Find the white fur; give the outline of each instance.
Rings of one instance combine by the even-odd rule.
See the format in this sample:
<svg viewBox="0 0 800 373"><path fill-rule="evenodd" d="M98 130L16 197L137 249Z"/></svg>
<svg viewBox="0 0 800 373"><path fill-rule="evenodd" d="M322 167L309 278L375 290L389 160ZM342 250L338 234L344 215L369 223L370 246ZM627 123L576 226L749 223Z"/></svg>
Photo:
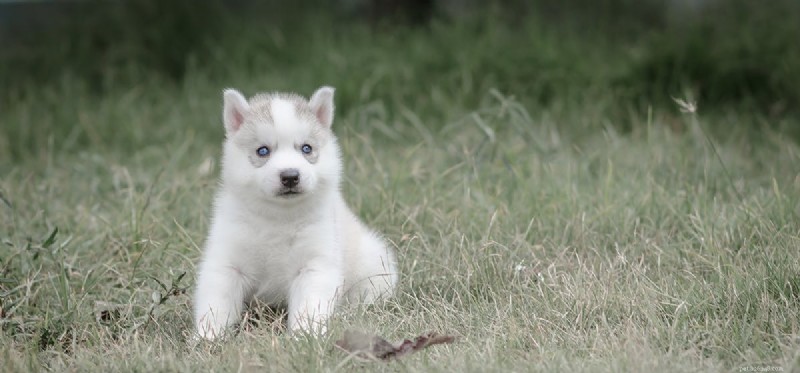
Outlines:
<svg viewBox="0 0 800 373"><path fill-rule="evenodd" d="M194 309L197 335L210 339L221 336L238 321L245 305L257 297L270 304L285 304L288 309L288 326L290 331L303 330L324 333L326 321L340 301L369 303L390 295L398 279L394 254L378 236L362 224L346 205L339 190L341 166L339 145L330 129L333 116L333 88L323 87L314 94L310 102L297 96L256 96L248 102L235 90L225 90L223 115L226 132L222 162L222 181L216 197L212 221L198 275ZM290 168L299 170L298 195L288 197L276 195L281 189L280 172ZM254 165L251 160L257 147L267 145L272 151L264 164ZM318 158L313 162L298 149L311 141ZM298 113L297 104L307 110Z"/></svg>

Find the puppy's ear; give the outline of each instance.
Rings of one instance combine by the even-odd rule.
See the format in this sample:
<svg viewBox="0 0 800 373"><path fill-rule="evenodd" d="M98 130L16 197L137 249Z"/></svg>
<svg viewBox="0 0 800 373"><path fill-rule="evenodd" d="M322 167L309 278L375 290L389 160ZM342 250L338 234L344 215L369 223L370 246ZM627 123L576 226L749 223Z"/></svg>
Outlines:
<svg viewBox="0 0 800 373"><path fill-rule="evenodd" d="M235 133L240 128L244 121L245 115L249 112L250 108L249 104L244 96L238 91L234 89L225 89L223 93L224 104L223 113L223 117L226 133L231 134Z"/></svg>
<svg viewBox="0 0 800 373"><path fill-rule="evenodd" d="M334 105L333 101L334 93L334 88L327 86L323 86L316 91L311 97L309 101L309 104L318 121L325 127L331 127L333 121L334 111Z"/></svg>

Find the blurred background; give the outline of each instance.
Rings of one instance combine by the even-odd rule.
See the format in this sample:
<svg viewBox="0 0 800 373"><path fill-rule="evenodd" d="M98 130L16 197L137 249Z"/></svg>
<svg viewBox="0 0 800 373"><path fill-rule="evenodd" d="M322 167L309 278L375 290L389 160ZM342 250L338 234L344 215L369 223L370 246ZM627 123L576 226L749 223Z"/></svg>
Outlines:
<svg viewBox="0 0 800 373"><path fill-rule="evenodd" d="M93 97L145 97L217 97L222 87L235 86L248 95L265 90L291 90L307 94L322 83L336 86L339 113L346 113L354 106L377 102L388 123L403 110L411 110L434 127L477 107L492 91L511 96L533 110L564 104L578 109L587 102L602 102L602 114L620 131L630 130L627 116L673 105L673 96L696 100L704 113L756 113L764 120L740 121L736 126L772 127L798 139L797 120L800 89L800 1L794 0L517 0L495 1L461 0L352 0L295 2L232 0L201 1L187 0L159 1L155 0L51 1L0 1L0 110L29 110L31 102L61 106L74 97L91 101ZM0 139L0 155L18 158L34 137L24 130L10 129L16 123L4 123L6 139ZM91 141L91 134L50 127L40 129L74 138L74 144ZM437 101L456 106L443 111ZM75 112L61 123L74 123ZM5 115L5 122L22 114Z"/></svg>

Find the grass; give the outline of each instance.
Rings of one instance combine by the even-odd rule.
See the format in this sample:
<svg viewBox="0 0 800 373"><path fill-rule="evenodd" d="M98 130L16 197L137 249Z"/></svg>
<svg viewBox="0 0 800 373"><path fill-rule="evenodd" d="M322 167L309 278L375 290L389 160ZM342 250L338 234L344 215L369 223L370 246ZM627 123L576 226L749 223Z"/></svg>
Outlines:
<svg viewBox="0 0 800 373"><path fill-rule="evenodd" d="M11 96L7 110L0 112L0 308L0 371L114 371L346 371L355 369L417 371L735 371L766 368L800 371L800 147L779 130L797 124L796 117L773 117L734 108L713 113L680 114L677 107L654 107L638 113L597 81L614 74L614 48L556 34L538 33L535 24L513 36L506 29L440 25L428 30L375 35L357 27L342 37L321 31L299 36L273 29L262 38L246 37L221 45L205 67L195 65L179 85L152 78L97 94L81 80L66 75L54 84ZM326 337L292 339L270 315L251 314L237 337L218 343L190 344L192 284L208 221L223 130L220 122L221 88L234 85L249 94L266 89L288 89L307 94L323 83L338 87L335 128L346 156L344 192L353 209L398 248L402 275L397 295L386 304L339 312ZM457 344L436 346L391 364L357 362L332 346L348 328L365 329L395 340L432 330L460 335ZM492 57L517 43L531 43L531 50L513 50L507 60ZM245 43L263 43L265 50L291 53L246 53Z"/></svg>

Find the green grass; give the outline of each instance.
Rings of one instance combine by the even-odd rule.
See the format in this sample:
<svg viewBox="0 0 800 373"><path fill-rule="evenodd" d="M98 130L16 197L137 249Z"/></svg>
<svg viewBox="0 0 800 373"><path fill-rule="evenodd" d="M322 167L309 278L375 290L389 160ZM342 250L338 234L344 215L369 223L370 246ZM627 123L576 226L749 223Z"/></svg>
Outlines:
<svg viewBox="0 0 800 373"><path fill-rule="evenodd" d="M738 371L743 367L800 370L800 147L778 130L797 125L797 118L768 116L734 108L716 113L679 114L677 107L655 107L640 113L597 81L615 74L615 48L529 27L512 35L508 29L437 25L431 31L407 30L378 35L356 27L343 36L321 31L298 35L272 29L259 39L252 35L222 45L178 85L153 78L95 94L82 80L66 77L48 86L16 93L0 115L0 307L0 370L5 371L331 371L370 370L433 371ZM223 131L220 121L221 88L232 85L251 95L258 90L285 89L307 94L323 83L338 87L336 129L345 154L344 194L354 209L397 248L402 275L397 295L386 304L340 311L332 322L329 337L291 339L269 315L252 320L230 341L190 344L192 284L209 218ZM432 330L460 335L460 339L387 364L356 362L332 346L347 328L364 329L395 340ZM266 52L246 54L247 43L260 43ZM171 285L189 290L167 293ZM286 49L302 38L302 47ZM494 58L507 49L509 58Z"/></svg>

